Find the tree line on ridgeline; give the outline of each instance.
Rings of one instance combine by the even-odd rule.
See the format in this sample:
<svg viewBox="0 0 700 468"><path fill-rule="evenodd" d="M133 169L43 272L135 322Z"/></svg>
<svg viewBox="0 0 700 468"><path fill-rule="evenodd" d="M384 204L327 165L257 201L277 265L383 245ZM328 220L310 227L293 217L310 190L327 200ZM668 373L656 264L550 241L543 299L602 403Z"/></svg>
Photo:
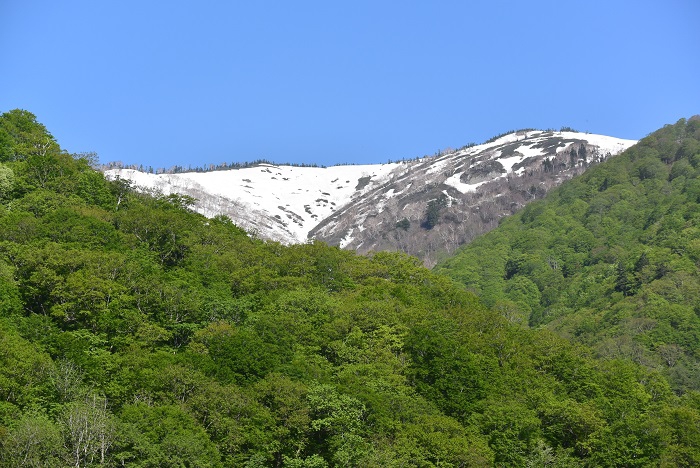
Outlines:
<svg viewBox="0 0 700 468"><path fill-rule="evenodd" d="M225 217L206 218L189 210L192 200L178 195L154 197L137 193L124 180L106 181L85 156L67 154L31 112L15 110L0 115L0 466L284 467L377 466L461 467L468 466L693 466L700 463L700 395L692 383L692 368L684 379L654 363L661 338L681 349L675 365L691 369L697 316L687 292L694 290L696 274L691 205L666 222L676 191L693 191L695 162L684 154L672 162L645 155L629 162L640 180L625 192L617 188L627 176L599 165L597 181L608 186L594 192L577 182L562 188L555 196L588 204L570 214L590 212L593 239L581 228L562 241L561 256L550 255L560 297L539 286L539 251L527 249L543 231L553 240L561 226L551 221L558 209L541 202L501 227L535 222L540 231L521 237L520 251L502 246L488 253L484 247L501 229L474 245L484 256L484 267L455 275L483 298L444 275L428 271L413 256L383 252L362 256L317 242L291 246L254 239ZM649 363L624 353L601 353L595 327L604 322L625 330L640 308L655 325L642 338L630 335L649 355ZM658 190L658 207L647 206L650 218L628 220L659 227L642 237L666 243L643 251L625 243L638 238L619 218L637 205L625 194ZM673 127L687 137L698 124L685 122ZM586 199L612 190L608 197L593 204ZM580 277L578 289L568 283Z"/></svg>

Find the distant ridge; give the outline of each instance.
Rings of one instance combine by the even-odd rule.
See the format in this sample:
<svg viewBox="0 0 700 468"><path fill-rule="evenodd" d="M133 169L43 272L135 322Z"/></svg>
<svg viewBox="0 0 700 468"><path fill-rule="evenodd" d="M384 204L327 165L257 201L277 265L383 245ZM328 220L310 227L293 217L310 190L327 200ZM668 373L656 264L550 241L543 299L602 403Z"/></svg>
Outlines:
<svg viewBox="0 0 700 468"><path fill-rule="evenodd" d="M543 199L532 204L438 265L436 271L447 274L481 297L487 305L499 307L510 320L534 328L545 327L571 340L591 346L605 359L628 359L666 375L678 394L700 390L700 185L700 116L662 127L620 155L591 169L581 176L560 186Z"/></svg>
<svg viewBox="0 0 700 468"><path fill-rule="evenodd" d="M531 200L540 198L552 187L632 145L635 141L571 131L565 127L561 131L523 129L497 136L480 145L469 144L456 151L439 152L435 155L384 164L319 167L299 165L277 165L262 160L230 169L215 170L156 174L132 169L114 168L105 170L106 177L127 179L143 190L190 195L197 200L193 208L208 216L225 214L242 227L264 238L287 243L296 243L317 239L361 252L380 250L401 250L421 258L427 266L432 266L438 258L495 226L500 218L514 212Z"/></svg>

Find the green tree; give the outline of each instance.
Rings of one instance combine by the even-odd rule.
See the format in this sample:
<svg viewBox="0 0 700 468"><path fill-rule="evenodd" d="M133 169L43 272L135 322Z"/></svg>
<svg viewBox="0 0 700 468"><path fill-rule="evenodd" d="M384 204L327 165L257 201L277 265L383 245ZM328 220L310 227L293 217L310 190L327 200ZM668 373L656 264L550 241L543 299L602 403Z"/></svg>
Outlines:
<svg viewBox="0 0 700 468"><path fill-rule="evenodd" d="M9 167L1 163L0 164L0 201L8 197L14 185L14 171Z"/></svg>
<svg viewBox="0 0 700 468"><path fill-rule="evenodd" d="M68 456L64 448L60 428L44 414L36 414L26 413L19 420L14 422L6 432L0 436L0 465L7 467L38 467L61 466Z"/></svg>
<svg viewBox="0 0 700 468"><path fill-rule="evenodd" d="M222 466L220 454L203 429L184 409L178 406L166 405L153 407L142 404L124 406L120 414L123 424L119 445L115 450L115 458L125 463L149 467L168 466L184 466L215 467Z"/></svg>
<svg viewBox="0 0 700 468"><path fill-rule="evenodd" d="M423 227L427 229L431 229L439 223L440 214L442 209L447 205L448 201L447 197L443 193L436 199L432 200L428 202L425 215L425 219L423 223Z"/></svg>
<svg viewBox="0 0 700 468"><path fill-rule="evenodd" d="M19 313L22 309L22 306L20 292L18 285L14 278L14 269L0 260L0 317L3 317Z"/></svg>
<svg viewBox="0 0 700 468"><path fill-rule="evenodd" d="M410 221L406 218L404 216L404 218L396 223L396 228L405 230L407 231L410 227Z"/></svg>
<svg viewBox="0 0 700 468"><path fill-rule="evenodd" d="M361 466L360 462L368 453L371 446L363 437L363 421L365 417L366 409L362 403L354 398L340 393L332 386L322 384L310 388L307 397L311 413L311 427L315 432L315 438L319 448L325 451L336 465L345 466Z"/></svg>
<svg viewBox="0 0 700 468"><path fill-rule="evenodd" d="M58 145L53 137L42 124L38 122L35 115L25 110L15 109L0 115L0 140L2 161L10 161L23 160L31 156L44 155L58 150Z"/></svg>

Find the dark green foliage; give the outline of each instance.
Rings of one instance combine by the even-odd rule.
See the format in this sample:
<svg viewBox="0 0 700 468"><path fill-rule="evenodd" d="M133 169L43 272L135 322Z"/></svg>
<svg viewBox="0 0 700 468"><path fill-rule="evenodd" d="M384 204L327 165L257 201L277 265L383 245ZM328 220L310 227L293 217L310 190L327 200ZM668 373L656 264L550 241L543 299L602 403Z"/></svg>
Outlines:
<svg viewBox="0 0 700 468"><path fill-rule="evenodd" d="M413 363L409 371L417 390L427 398L436 403L438 407L448 415L464 420L473 409L475 404L484 398L486 393L484 378L485 373L480 364L483 356L475 355L459 342L459 338L454 333L453 324L448 321L431 321L428 327L418 326L413 328L406 340L406 349Z"/></svg>
<svg viewBox="0 0 700 468"><path fill-rule="evenodd" d="M200 466L214 467L221 466L221 456L204 429L185 409L174 405L160 405L155 407L144 404L124 405L120 414L120 419L123 424L119 450L115 458L127 463L136 462L142 466L156 467L165 466Z"/></svg>
<svg viewBox="0 0 700 468"><path fill-rule="evenodd" d="M443 208L447 206L448 202L447 197L442 193L438 198L430 201L427 205L425 216L422 226L426 229L431 229L439 223L440 215Z"/></svg>
<svg viewBox="0 0 700 468"><path fill-rule="evenodd" d="M397 222L396 224L396 228L400 229L407 230L410 228L410 222L407 218L403 218L403 219Z"/></svg>

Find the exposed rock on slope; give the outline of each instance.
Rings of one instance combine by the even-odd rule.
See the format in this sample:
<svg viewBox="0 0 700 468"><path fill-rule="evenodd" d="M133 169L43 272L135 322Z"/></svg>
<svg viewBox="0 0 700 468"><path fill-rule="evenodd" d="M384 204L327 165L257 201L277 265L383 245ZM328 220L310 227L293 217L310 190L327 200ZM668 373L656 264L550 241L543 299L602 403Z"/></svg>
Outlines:
<svg viewBox="0 0 700 468"><path fill-rule="evenodd" d="M407 163L394 170L384 184L378 185L335 212L312 230L309 236L364 253L375 250L401 250L417 256L428 266L434 265L439 255L451 253L454 249L496 226L500 218L513 213L530 201L541 197L552 187L582 172L588 167L631 146L636 141L572 132L529 131L509 134L490 143L471 147L440 156Z"/></svg>
<svg viewBox="0 0 700 468"><path fill-rule="evenodd" d="M488 143L437 156L390 164L354 166L336 166L327 168L262 165L242 169L199 173L151 174L126 169L106 170L107 177L129 179L137 186L167 194L175 192L196 197L195 209L209 216L224 214L246 229L262 237L288 243L302 242L312 238L364 253L375 250L401 250L421 258L427 266L432 266L440 255L451 253L454 249L496 226L500 218L516 211L529 201L541 197L552 187L582 172L588 167L631 146L636 141L574 132L520 131L502 137Z"/></svg>

